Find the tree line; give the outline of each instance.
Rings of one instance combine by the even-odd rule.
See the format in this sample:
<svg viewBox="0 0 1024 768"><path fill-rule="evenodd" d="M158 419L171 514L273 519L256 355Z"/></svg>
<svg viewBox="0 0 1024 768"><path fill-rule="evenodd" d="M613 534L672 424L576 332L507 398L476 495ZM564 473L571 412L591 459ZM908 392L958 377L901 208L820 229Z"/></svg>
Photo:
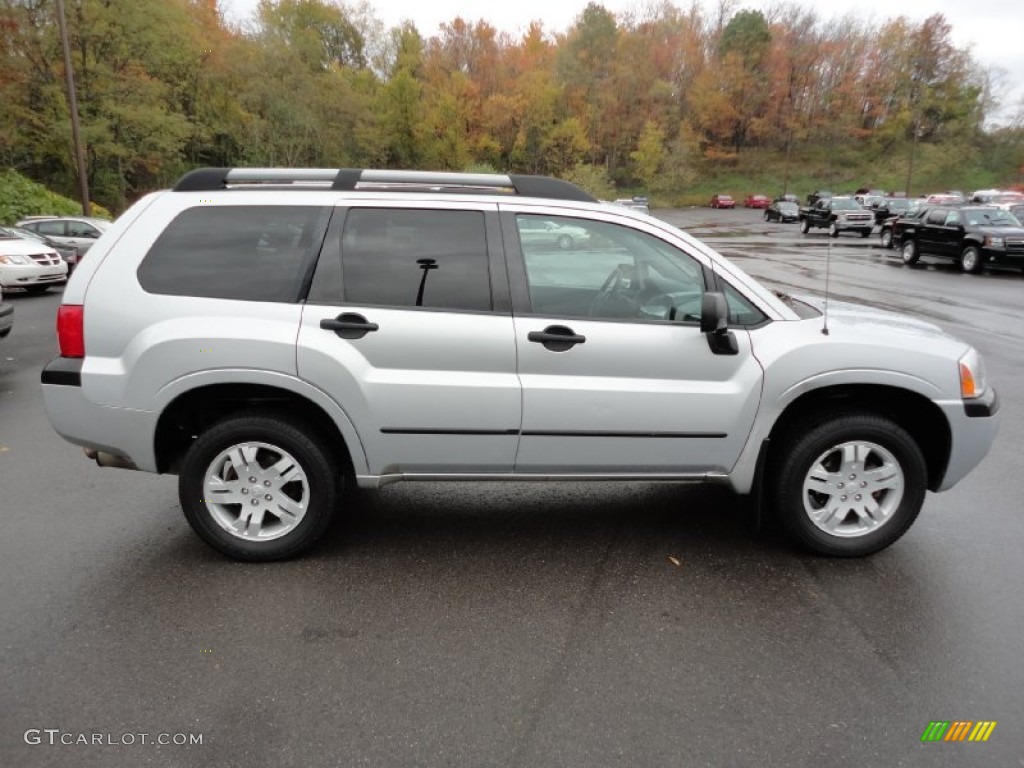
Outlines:
<svg viewBox="0 0 1024 768"><path fill-rule="evenodd" d="M574 178L600 194L614 195L613 185L669 193L691 184L703 174L767 153L786 160L828 155L830 165L897 158L901 170L915 151L921 168L955 177L967 166L989 167L994 175L1023 164L1020 120L1002 129L985 128L996 106L996 77L951 40L951 25L939 14L917 24L901 16L875 23L854 18L825 19L812 8L781 2L764 12L739 9L737 0L720 0L712 9L661 2L618 16L592 1L566 30L548 30L537 20L517 36L496 29L485 20L454 19L427 35L410 23L386 29L369 4L312 0L261 0L251 18L236 23L225 18L215 0L65 0L89 182L95 198L115 210L197 166L393 167L538 173ZM74 169L62 58L53 0L0 0L0 167L11 167L62 192L74 194Z"/></svg>

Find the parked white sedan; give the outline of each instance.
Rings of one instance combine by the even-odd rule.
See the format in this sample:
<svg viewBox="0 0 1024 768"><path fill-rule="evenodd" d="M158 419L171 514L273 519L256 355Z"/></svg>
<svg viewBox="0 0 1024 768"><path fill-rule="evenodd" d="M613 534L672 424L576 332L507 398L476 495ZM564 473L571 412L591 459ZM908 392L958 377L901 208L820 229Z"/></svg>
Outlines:
<svg viewBox="0 0 1024 768"><path fill-rule="evenodd" d="M42 243L37 243L14 236L0 235L0 288L23 288L30 292L44 292L50 285L61 284L67 282L68 265L54 249Z"/></svg>

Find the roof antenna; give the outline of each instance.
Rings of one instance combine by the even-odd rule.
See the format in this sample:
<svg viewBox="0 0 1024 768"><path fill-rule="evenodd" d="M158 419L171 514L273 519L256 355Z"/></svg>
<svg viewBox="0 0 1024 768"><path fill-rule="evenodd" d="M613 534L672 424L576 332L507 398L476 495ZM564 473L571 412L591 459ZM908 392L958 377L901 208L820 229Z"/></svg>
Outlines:
<svg viewBox="0 0 1024 768"><path fill-rule="evenodd" d="M826 256L826 270L825 289L823 319L823 326L821 330L822 335L829 336L828 319L829 285L830 271L830 265L831 245L832 237L830 231L827 236L828 242Z"/></svg>

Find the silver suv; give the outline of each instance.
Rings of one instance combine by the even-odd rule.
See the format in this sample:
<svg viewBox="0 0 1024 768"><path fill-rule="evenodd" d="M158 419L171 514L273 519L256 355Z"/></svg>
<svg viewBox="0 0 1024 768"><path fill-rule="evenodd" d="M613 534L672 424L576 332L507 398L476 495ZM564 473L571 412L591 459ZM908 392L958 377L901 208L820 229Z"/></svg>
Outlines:
<svg viewBox="0 0 1024 768"><path fill-rule="evenodd" d="M184 176L173 190L148 195L114 222L69 281L58 316L60 355L41 373L46 404L54 428L102 465L179 475L180 503L190 524L207 543L233 558L261 561L293 555L313 545L341 505L344 482L371 489L398 480L629 480L721 483L769 503L801 544L819 553L844 556L871 554L898 539L915 520L927 492L950 489L984 457L995 437L997 401L976 350L919 320L848 305L829 306L827 325L817 302L776 296L706 246L655 218L598 202L572 184L540 177L314 169L204 169ZM557 237L531 237L531 232L572 232L571 248Z"/></svg>

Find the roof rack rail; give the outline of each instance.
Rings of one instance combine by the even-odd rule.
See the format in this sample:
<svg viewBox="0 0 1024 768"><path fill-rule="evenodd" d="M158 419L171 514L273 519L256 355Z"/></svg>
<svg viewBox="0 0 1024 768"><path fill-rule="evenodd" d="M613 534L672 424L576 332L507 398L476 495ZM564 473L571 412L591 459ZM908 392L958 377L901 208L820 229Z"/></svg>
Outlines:
<svg viewBox="0 0 1024 768"><path fill-rule="evenodd" d="M235 188L272 187L276 189L297 189L326 188L339 191L377 191L390 190L511 195L583 202L598 202L595 198L571 183L558 179L540 176L393 170L302 168L203 168L186 173L175 186L174 191L215 191Z"/></svg>

